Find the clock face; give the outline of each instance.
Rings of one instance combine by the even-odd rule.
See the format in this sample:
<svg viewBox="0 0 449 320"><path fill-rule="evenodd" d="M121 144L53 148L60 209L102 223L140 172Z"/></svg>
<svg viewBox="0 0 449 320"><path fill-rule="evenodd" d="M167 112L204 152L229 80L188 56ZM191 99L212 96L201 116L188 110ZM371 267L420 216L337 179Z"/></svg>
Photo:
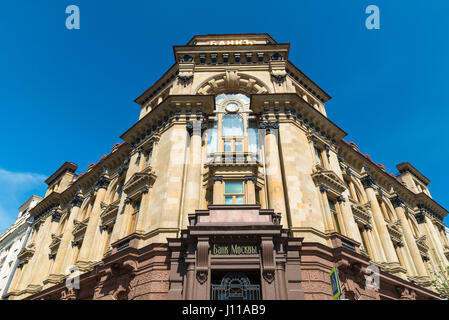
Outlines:
<svg viewBox="0 0 449 320"><path fill-rule="evenodd" d="M225 111L232 112L237 112L239 109L239 104L236 102L232 101L228 103L227 102L225 109L227 110Z"/></svg>

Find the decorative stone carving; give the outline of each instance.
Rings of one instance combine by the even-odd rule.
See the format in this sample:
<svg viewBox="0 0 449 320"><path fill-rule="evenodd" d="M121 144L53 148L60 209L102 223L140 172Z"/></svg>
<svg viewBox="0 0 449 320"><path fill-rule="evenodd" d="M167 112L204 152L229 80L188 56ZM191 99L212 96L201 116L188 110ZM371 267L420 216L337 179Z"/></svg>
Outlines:
<svg viewBox="0 0 449 320"><path fill-rule="evenodd" d="M281 86L281 85L284 81L286 79L287 75L286 73L281 75L276 75L278 74L271 73L271 75L279 86Z"/></svg>
<svg viewBox="0 0 449 320"><path fill-rule="evenodd" d="M132 197L135 193L139 192L145 188L150 188L153 184L156 178L156 177L155 173L151 170L150 172L145 172L135 173L126 183L123 187L123 191L129 196L127 197Z"/></svg>
<svg viewBox="0 0 449 320"><path fill-rule="evenodd" d="M369 171L361 180L361 182L363 186L365 189L370 188L374 188L377 184L376 180L369 174Z"/></svg>
<svg viewBox="0 0 449 320"><path fill-rule="evenodd" d="M190 121L186 123L186 128L189 133L190 136L194 135L199 135L201 136L203 132L207 129L207 123L204 121L200 123L198 122L192 122Z"/></svg>
<svg viewBox="0 0 449 320"><path fill-rule="evenodd" d="M197 94L204 95L209 95L214 94L228 90L232 90L245 92L249 94L261 94L269 92L268 86L264 84L261 80L252 76L242 73L240 73L236 70L231 70L224 73L218 74L207 80L200 85L197 91Z"/></svg>
<svg viewBox="0 0 449 320"><path fill-rule="evenodd" d="M401 300L416 300L416 295L415 291L409 288L404 287L400 286L397 286L396 289L399 295Z"/></svg>
<svg viewBox="0 0 449 320"><path fill-rule="evenodd" d="M424 235L416 239L416 243L418 247L418 251L419 250L421 255L425 257L427 255L429 248L426 242L426 235Z"/></svg>
<svg viewBox="0 0 449 320"><path fill-rule="evenodd" d="M273 282L275 278L275 274L274 270L264 270L263 275L263 277L268 283L272 283Z"/></svg>
<svg viewBox="0 0 449 320"><path fill-rule="evenodd" d="M259 127L261 129L262 129L266 130L266 134L268 134L272 133L271 130L278 130L279 128L279 124L278 122L266 121L264 122L260 122Z"/></svg>
<svg viewBox="0 0 449 320"><path fill-rule="evenodd" d="M88 218L81 222L77 220L74 220L74 226L75 226L72 232L74 239L75 242L78 241L82 240L84 237L85 231L86 231L89 219L90 218Z"/></svg>
<svg viewBox="0 0 449 320"><path fill-rule="evenodd" d="M319 187L321 192L329 192L336 197L338 197L347 189L344 183L338 175L332 171L323 169L317 165L312 175L312 179L314 180L316 186Z"/></svg>
<svg viewBox="0 0 449 320"><path fill-rule="evenodd" d="M49 246L51 252L53 253L57 251L61 241L61 236L58 236L54 234L51 234L52 241L51 242Z"/></svg>
<svg viewBox="0 0 449 320"><path fill-rule="evenodd" d="M396 244L401 243L402 234L402 230L400 226L400 220L398 220L394 223L388 222L390 221L385 220L387 228L393 242L394 243Z"/></svg>
<svg viewBox="0 0 449 320"><path fill-rule="evenodd" d="M193 79L193 75L183 76L185 75L178 75L177 77L183 85L185 88L189 82Z"/></svg>
<svg viewBox="0 0 449 320"><path fill-rule="evenodd" d="M54 210L52 214L52 220L50 221L59 223L62 215L62 212L58 210Z"/></svg>
<svg viewBox="0 0 449 320"><path fill-rule="evenodd" d="M203 284L207 281L208 277L208 272L205 270L202 270L198 271L196 275L197 277L198 283L199 281L202 285Z"/></svg>
<svg viewBox="0 0 449 320"><path fill-rule="evenodd" d="M369 202L363 205L359 204L351 204L351 208L355 219L357 219L364 225L370 225L371 217L372 217L371 212L371 203Z"/></svg>

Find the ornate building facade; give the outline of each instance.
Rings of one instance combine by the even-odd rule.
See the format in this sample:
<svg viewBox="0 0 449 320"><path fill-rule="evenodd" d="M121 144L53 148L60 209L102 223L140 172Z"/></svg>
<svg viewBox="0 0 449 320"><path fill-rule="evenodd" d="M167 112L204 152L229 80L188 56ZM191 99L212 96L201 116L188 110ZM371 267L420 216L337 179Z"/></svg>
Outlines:
<svg viewBox="0 0 449 320"><path fill-rule="evenodd" d="M37 196L32 196L23 204L19 207L19 214L14 224L4 233L0 235L0 299L2 299L3 295L7 293L9 286L17 268L19 262L18 255L19 253L26 244L32 229L31 224L32 226L30 211L42 198Z"/></svg>
<svg viewBox="0 0 449 320"><path fill-rule="evenodd" d="M398 164L399 175L389 174L384 167L359 151L357 145L345 141L346 132L327 118L325 104L331 97L288 60L290 45L277 42L266 34L196 36L184 46L174 46L175 64L151 87L135 100L141 109L139 120L121 136L123 143L115 145L109 154L90 166L84 174L76 174L77 166L67 162L47 179L48 190L43 200L32 210L34 232L29 243L19 254L20 262L7 297L13 299L332 299L329 273L333 267L338 268L344 299L439 299L431 284L433 273L448 266L449 246L443 219L448 212L432 198L428 188L429 180L409 163ZM68 287L65 281L72 279L74 270L79 276L79 287Z"/></svg>

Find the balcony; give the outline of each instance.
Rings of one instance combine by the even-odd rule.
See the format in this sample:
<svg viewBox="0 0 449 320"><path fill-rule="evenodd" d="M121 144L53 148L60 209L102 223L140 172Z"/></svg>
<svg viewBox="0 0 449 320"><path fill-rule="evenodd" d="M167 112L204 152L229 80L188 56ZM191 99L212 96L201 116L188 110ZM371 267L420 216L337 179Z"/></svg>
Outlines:
<svg viewBox="0 0 449 320"><path fill-rule="evenodd" d="M260 165L258 154L249 152L217 152L219 153L208 154L207 159L207 166L221 166L226 165L224 166L247 165Z"/></svg>

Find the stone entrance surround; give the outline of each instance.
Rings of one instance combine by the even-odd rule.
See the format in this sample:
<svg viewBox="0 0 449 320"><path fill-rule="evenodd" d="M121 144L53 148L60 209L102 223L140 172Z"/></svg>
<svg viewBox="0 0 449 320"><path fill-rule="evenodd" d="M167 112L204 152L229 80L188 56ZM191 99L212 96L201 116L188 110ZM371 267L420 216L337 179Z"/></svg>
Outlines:
<svg viewBox="0 0 449 320"><path fill-rule="evenodd" d="M258 205L237 205L233 206L217 205L211 205L208 210L197 210L195 214L189 215L189 227L183 231L180 238L167 240L172 253L170 263L170 287L168 295L169 299L190 299L210 300L211 272L222 270L234 271L259 270L261 277L261 290L263 299L278 300L287 300L304 299L304 294L301 289L301 282L300 253L302 239L288 237L288 230L282 228L280 224L281 217L272 210L262 210ZM238 248L252 248L245 251L236 250L232 251L233 247ZM230 250L220 250L216 248L230 248Z"/></svg>

